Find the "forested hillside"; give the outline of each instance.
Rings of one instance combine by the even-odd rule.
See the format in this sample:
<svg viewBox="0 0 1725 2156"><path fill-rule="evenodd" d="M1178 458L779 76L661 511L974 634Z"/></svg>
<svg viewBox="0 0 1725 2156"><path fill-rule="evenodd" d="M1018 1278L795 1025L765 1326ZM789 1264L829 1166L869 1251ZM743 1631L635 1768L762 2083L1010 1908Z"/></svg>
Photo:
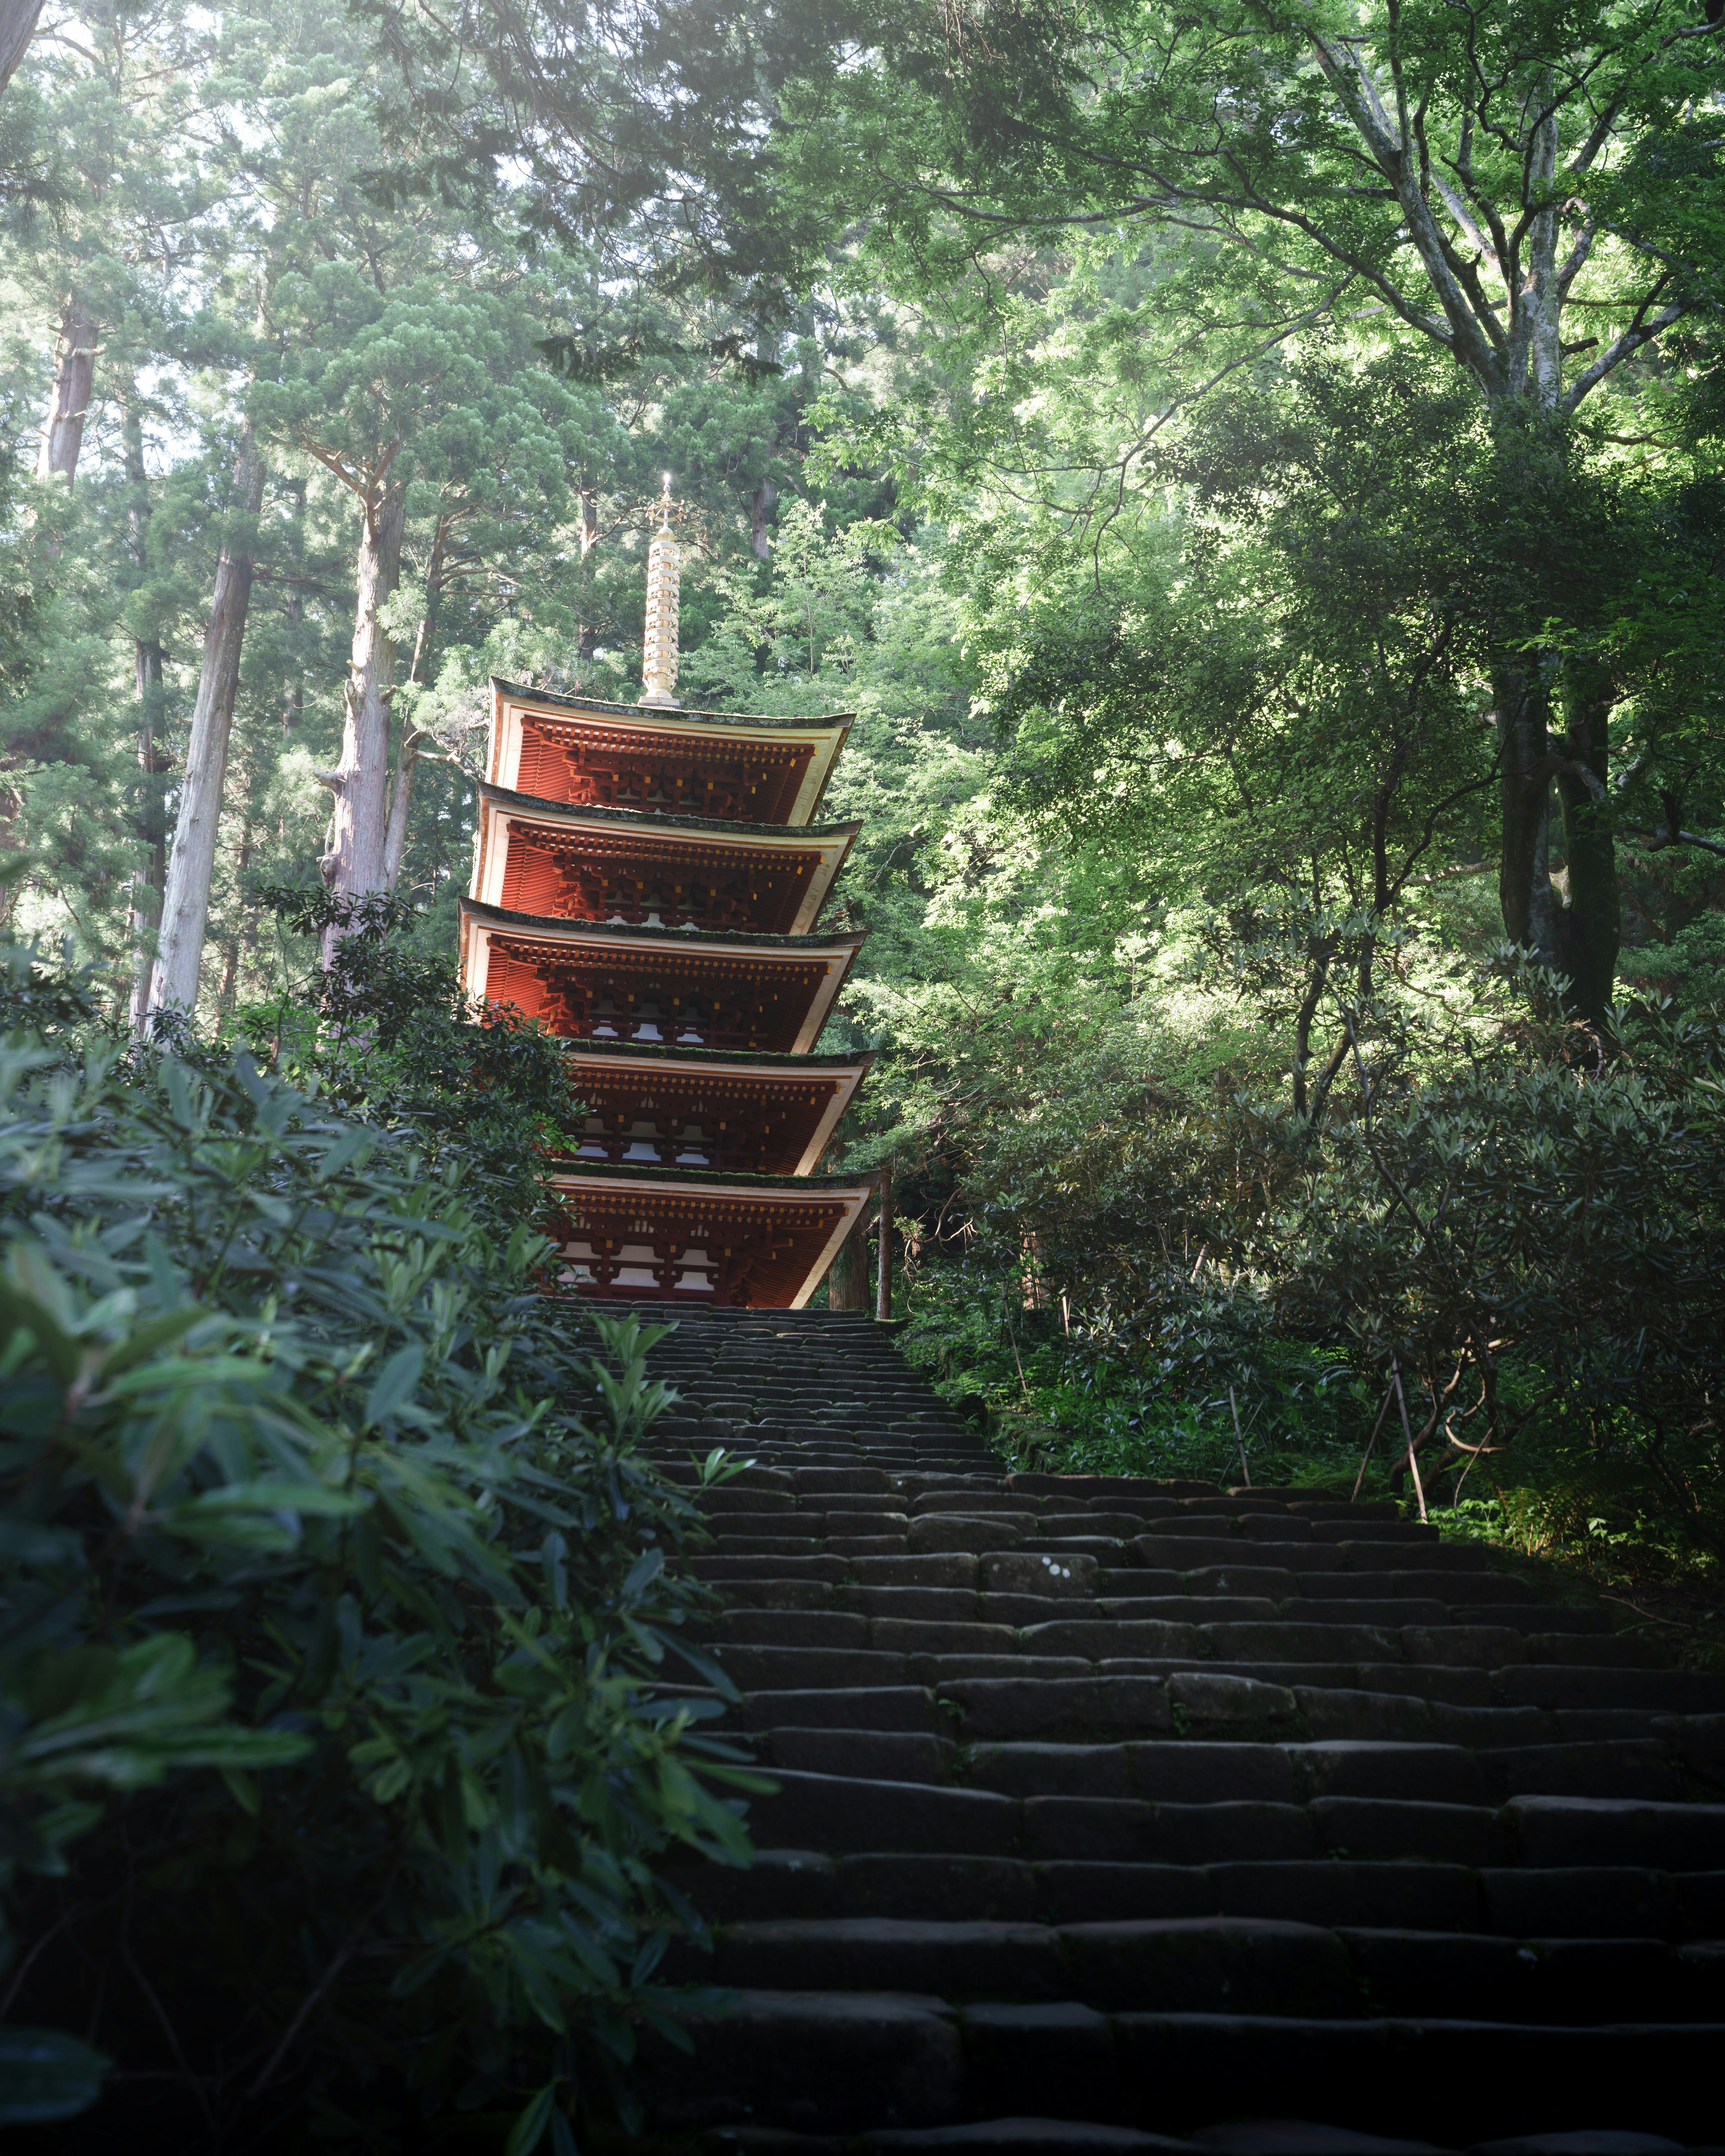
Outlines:
<svg viewBox="0 0 1725 2156"><path fill-rule="evenodd" d="M793 0L778 8L269 0L238 10L47 3L0 101L0 882L21 1054L64 1083L90 1042L146 1088L172 1049L243 1123L235 1085L301 1088L531 1207L531 1149L566 1105L519 1036L485 1081L515 1104L470 1143L451 1104L453 959L492 676L633 702L655 503L668 474L684 542L681 698L705 710L860 715L825 808L867 821L825 923L870 932L825 1045L880 1051L833 1162L892 1172L896 1305L912 1357L1021 1463L1316 1484L1404 1496L1653 1612L1697 1659L1717 1657L1725 1332L1725 116L1719 7L1697 0L1364 7ZM434 1006L427 1065L368 1064L341 1028L358 1012L393 1055ZM630 1871L605 1913L608 1986L647 1890ZM144 1175L161 1133L87 1079ZM485 1353L485 1332L401 1336L438 1370ZM49 1169L23 1145L13 1210L32 1219ZM461 1244L464 1295L513 1275ZM323 970L356 919L373 970ZM446 1409L475 1447L500 1405Z"/></svg>

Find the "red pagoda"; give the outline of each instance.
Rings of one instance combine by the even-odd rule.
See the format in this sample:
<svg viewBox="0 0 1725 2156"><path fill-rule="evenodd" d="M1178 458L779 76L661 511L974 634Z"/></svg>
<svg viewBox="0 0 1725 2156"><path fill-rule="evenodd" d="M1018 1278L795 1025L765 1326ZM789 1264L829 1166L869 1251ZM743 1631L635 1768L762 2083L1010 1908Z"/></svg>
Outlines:
<svg viewBox="0 0 1725 2156"><path fill-rule="evenodd" d="M562 1203L563 1286L599 1297L730 1306L803 1307L865 1205L869 1181L814 1173L871 1058L811 1052L862 940L858 933L820 933L817 920L860 825L813 820L851 721L845 715L805 721L685 711L675 702L677 552L667 519L650 547L644 693L638 707L559 697L494 680L490 756L480 797L474 875L460 922L463 985L474 998L516 1008L567 1040L577 1091L588 1111L552 1180Z"/></svg>

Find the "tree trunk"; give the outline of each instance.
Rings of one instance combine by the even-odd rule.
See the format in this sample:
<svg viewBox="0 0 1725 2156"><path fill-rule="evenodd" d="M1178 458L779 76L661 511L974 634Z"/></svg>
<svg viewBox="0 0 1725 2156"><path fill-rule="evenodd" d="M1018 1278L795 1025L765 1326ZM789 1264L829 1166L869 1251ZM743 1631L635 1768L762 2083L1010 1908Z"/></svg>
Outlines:
<svg viewBox="0 0 1725 2156"><path fill-rule="evenodd" d="M891 1316L893 1205L892 1167L890 1160L883 1163L879 1172L877 1278L876 1322L886 1322Z"/></svg>
<svg viewBox="0 0 1725 2156"><path fill-rule="evenodd" d="M383 852L383 887L392 892L396 891L404 852L413 776L421 745L434 737L404 726L398 747L396 767L393 780Z"/></svg>
<svg viewBox="0 0 1725 2156"><path fill-rule="evenodd" d="M133 879L127 932L135 955L130 1020L134 1031L141 1028L146 1016L166 878L166 819L162 780L165 762L159 744L162 721L163 654L160 641L154 635L134 637L135 685L138 711L136 747L141 799L136 833L143 857ZM123 405L123 448L129 495L128 518L130 550L141 572L147 567L147 531L151 513L141 419L135 388L129 386Z"/></svg>
<svg viewBox="0 0 1725 2156"><path fill-rule="evenodd" d="M232 1014L237 998L238 971L242 946L239 908L236 903L233 926L225 942L223 975L218 995L218 1025L223 1025ZM235 858L234 881L237 896L249 861L253 834L249 809L245 814Z"/></svg>
<svg viewBox="0 0 1725 2156"><path fill-rule="evenodd" d="M1518 654L1502 660L1492 670L1501 763L1500 788L1502 820L1500 898L1505 934L1513 942L1525 946L1547 967L1558 966L1557 904L1549 875L1549 815L1552 772L1546 685L1539 677L1538 656Z"/></svg>
<svg viewBox="0 0 1725 2156"><path fill-rule="evenodd" d="M869 1274L866 1232L860 1219L832 1262L827 1279L829 1307L834 1310L866 1310L869 1301Z"/></svg>
<svg viewBox="0 0 1725 2156"><path fill-rule="evenodd" d="M35 30L43 0L0 0L0 92L3 90L23 59Z"/></svg>
<svg viewBox="0 0 1725 2156"><path fill-rule="evenodd" d="M74 482L90 398L98 328L84 300L74 295L68 302L62 317L53 389L39 447L37 474L39 480L63 476L69 487Z"/></svg>
<svg viewBox="0 0 1725 2156"><path fill-rule="evenodd" d="M167 883L161 942L148 998L151 1014L174 1008L190 1014L195 1009L241 654L253 578L256 521L261 506L265 470L255 439L249 425L243 434L235 467L233 520L218 566Z"/></svg>
<svg viewBox="0 0 1725 2156"><path fill-rule="evenodd" d="M420 747L435 737L403 723L400 729L384 848L385 886L392 893L397 889L404 852L413 778ZM408 682L423 686L429 683L449 543L456 520L447 516L438 518L426 579L426 603L417 631Z"/></svg>
<svg viewBox="0 0 1725 2156"><path fill-rule="evenodd" d="M752 496L751 520L752 547L757 557L764 562L770 560L770 534L768 518L778 499L776 490L769 480L763 480Z"/></svg>
<svg viewBox="0 0 1725 2156"><path fill-rule="evenodd" d="M299 584L290 585L286 603L288 677L283 696L280 726L285 736L295 733L303 715L303 680L300 674L298 631L304 620L304 598ZM291 560L295 577L304 571L304 518L307 485L304 478L285 481L285 490L295 505L290 523Z"/></svg>
<svg viewBox="0 0 1725 2156"><path fill-rule="evenodd" d="M1615 690L1607 670L1594 662L1574 660L1566 668L1562 693L1565 719L1564 760L1557 777L1566 849L1568 904L1558 917L1560 963L1571 980L1571 1004L1578 1015L1597 1025L1612 1004L1621 933L1621 903L1615 855L1615 808L1609 792L1608 763L1609 720Z"/></svg>
<svg viewBox="0 0 1725 2156"><path fill-rule="evenodd" d="M357 611L349 677L346 685L341 761L326 778L335 800L331 847L322 865L326 881L337 896L356 896L387 888L386 851L388 828L390 702L393 694L393 644L379 616L398 587L405 516L405 490L399 483L386 485L367 501L357 569Z"/></svg>

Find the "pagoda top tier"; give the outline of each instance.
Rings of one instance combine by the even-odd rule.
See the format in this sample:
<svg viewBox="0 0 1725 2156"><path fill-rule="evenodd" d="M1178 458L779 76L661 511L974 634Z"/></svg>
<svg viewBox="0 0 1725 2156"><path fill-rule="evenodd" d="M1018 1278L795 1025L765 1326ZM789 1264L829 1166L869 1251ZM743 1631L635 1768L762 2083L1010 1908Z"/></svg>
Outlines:
<svg viewBox="0 0 1725 2156"><path fill-rule="evenodd" d="M809 721L624 705L555 696L494 678L490 742L485 775L491 785L553 803L655 811L780 825L806 825L816 812L855 716L845 713Z"/></svg>

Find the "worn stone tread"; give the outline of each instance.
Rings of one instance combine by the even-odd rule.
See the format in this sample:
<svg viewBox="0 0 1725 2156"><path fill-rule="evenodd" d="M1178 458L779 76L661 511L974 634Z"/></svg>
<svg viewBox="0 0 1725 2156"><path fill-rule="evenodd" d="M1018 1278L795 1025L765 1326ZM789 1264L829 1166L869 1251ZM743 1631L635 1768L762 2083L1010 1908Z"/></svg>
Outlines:
<svg viewBox="0 0 1725 2156"><path fill-rule="evenodd" d="M732 1987L732 2005L715 2019L691 2010L692 2056L647 2037L639 2071L650 2133L707 2150L999 2149L1020 2156L1183 2148L1266 2156L1439 2156L1521 2136L1541 2156L1566 2128L1603 2123L1692 2148L1715 2125L1710 2095L1725 2039L1725 1673L1682 1670L1599 1607L1553 1604L1486 1546L1346 1494L1004 1471L860 1314L734 1312L682 1316L651 1365L682 1394L650 1449L711 1523L688 1568L716 1591L697 1636L738 1692L716 1726L749 1746L776 1788L750 1800L755 1866L680 1865L674 1878L713 1927L711 1955L680 1945L667 1972ZM700 1462L715 1445L752 1463L716 1487L701 1485Z"/></svg>

